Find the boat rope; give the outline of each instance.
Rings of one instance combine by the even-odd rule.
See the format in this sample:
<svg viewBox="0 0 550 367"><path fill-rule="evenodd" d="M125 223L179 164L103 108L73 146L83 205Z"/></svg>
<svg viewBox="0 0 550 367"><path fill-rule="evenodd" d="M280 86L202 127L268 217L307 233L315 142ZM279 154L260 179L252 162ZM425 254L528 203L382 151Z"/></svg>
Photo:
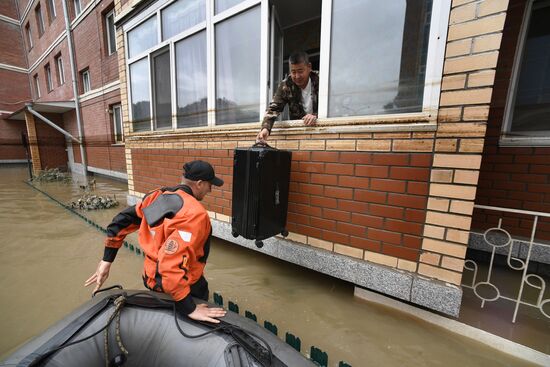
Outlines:
<svg viewBox="0 0 550 367"><path fill-rule="evenodd" d="M120 351L127 355L129 354L128 350L124 346L120 334L120 316L123 305L124 306L126 299L124 293L114 300L115 309L109 319L108 325L115 319L115 335L118 347L119 347ZM105 328L104 333L104 351L106 367L110 367L112 365L109 356L109 328Z"/></svg>

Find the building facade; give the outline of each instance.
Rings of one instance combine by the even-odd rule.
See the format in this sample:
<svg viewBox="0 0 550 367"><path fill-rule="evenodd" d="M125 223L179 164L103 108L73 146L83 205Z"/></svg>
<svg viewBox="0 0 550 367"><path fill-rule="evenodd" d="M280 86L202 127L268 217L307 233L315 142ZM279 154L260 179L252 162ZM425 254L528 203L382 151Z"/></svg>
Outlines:
<svg viewBox="0 0 550 367"><path fill-rule="evenodd" d="M6 139L21 141L21 131L28 138L34 170L57 167L69 168L78 172L95 172L126 179L125 166L116 44L114 34L114 1L74 0L9 1L2 2L6 12L8 20L2 18L2 25L11 24L20 31L12 38L19 40L17 60L21 63L17 80L11 75L7 75L3 82L8 100L15 98L8 86L13 85L19 94L26 92L21 98L17 97L19 103L3 109L3 119L0 126L8 132ZM12 50L9 44L2 45L1 55L9 55ZM19 143L16 160L26 157ZM9 160L9 156L0 156L1 161ZM11 42L7 36L3 42ZM3 70L10 70L6 65Z"/></svg>

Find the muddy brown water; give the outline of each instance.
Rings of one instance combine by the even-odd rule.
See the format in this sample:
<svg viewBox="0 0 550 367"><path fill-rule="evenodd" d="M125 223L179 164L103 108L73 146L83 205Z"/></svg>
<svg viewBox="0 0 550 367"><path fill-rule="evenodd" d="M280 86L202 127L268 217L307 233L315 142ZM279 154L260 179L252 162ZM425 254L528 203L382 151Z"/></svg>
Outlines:
<svg viewBox="0 0 550 367"><path fill-rule="evenodd" d="M215 240L206 270L211 290L222 294L226 303L228 299L238 303L242 315L245 309L257 314L259 323L268 320L277 325L281 336L287 331L301 337L303 351L308 351L312 344L328 353L330 366L337 366L341 359L354 366L533 366L531 364L424 322L406 314L354 298L352 285L220 240ZM41 332L89 299L91 290L83 287L84 280L93 272L102 254L103 234L26 184L27 170L21 166L0 166L0 232L2 236L0 248L0 287L2 291L0 306L0 361L21 344ZM143 258L123 247L119 252L106 285L121 284L127 289L144 289L140 277ZM104 228L113 216L126 205L126 183L98 177L95 193L115 195L121 204L118 208L84 213ZM74 184L51 183L37 184L40 188L64 203L74 200L82 193L77 180ZM129 242L137 243L136 236L129 236Z"/></svg>

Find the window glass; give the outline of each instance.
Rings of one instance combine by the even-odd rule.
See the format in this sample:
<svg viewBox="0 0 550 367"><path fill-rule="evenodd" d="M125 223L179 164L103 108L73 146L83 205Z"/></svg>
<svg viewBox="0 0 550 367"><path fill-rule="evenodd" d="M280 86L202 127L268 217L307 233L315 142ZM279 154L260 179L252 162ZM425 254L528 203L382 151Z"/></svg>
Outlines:
<svg viewBox="0 0 550 367"><path fill-rule="evenodd" d="M34 78L35 86L35 90L37 98L40 98L41 96L40 92L39 79L38 75L35 75Z"/></svg>
<svg viewBox="0 0 550 367"><path fill-rule="evenodd" d="M181 41L176 44L176 67L177 89L177 128L185 127L207 126L207 69L206 32L203 31Z"/></svg>
<svg viewBox="0 0 550 367"><path fill-rule="evenodd" d="M250 122L259 120L260 61L260 6L252 9L223 21L215 27L216 61L216 124L224 124Z"/></svg>
<svg viewBox="0 0 550 367"><path fill-rule="evenodd" d="M48 92L52 90L53 88L53 86L51 74L51 69L49 64L48 63L45 67L46 80L47 84L47 88Z"/></svg>
<svg viewBox="0 0 550 367"><path fill-rule="evenodd" d="M117 104L112 107L113 114L114 134L115 142L122 142L123 140L122 119L122 112L121 105Z"/></svg>
<svg viewBox="0 0 550 367"><path fill-rule="evenodd" d="M423 96L432 2L431 0L417 1L396 0L383 2L374 0L333 0L332 16L328 111L329 117L370 115L422 111Z"/></svg>
<svg viewBox="0 0 550 367"><path fill-rule="evenodd" d="M91 88L90 74L88 70L87 70L82 73L83 92L84 93L90 92Z"/></svg>
<svg viewBox="0 0 550 367"><path fill-rule="evenodd" d="M172 116L171 107L171 89L170 66L170 52L167 50L159 54L153 56L152 60L154 103L154 118L156 128L161 129L172 127L171 116Z"/></svg>
<svg viewBox="0 0 550 367"><path fill-rule="evenodd" d="M106 16L106 25L107 35L108 49L109 55L110 55L115 52L117 48L116 43L116 32L114 22L114 11L110 11Z"/></svg>
<svg viewBox="0 0 550 367"><path fill-rule="evenodd" d="M75 12L76 13L74 14L78 16L82 11L81 0L73 0L74 8Z"/></svg>
<svg viewBox="0 0 550 367"><path fill-rule="evenodd" d="M56 60L57 68L57 73L59 85L63 85L65 82L64 75L64 71L62 57L60 56L58 56Z"/></svg>
<svg viewBox="0 0 550 367"><path fill-rule="evenodd" d="M55 0L48 0L49 15L50 21L50 22L54 20L56 17L57 16L55 6Z"/></svg>
<svg viewBox="0 0 550 367"><path fill-rule="evenodd" d="M26 29L27 41L30 50L31 49L33 48L32 35L31 31L30 26L28 23L25 28Z"/></svg>
<svg viewBox="0 0 550 367"><path fill-rule="evenodd" d="M149 81L148 59L145 58L130 65L130 84L131 96L133 131L143 131L151 129L150 120L150 104Z"/></svg>
<svg viewBox="0 0 550 367"><path fill-rule="evenodd" d="M156 16L150 17L150 19L128 32L129 56L131 58L152 47L157 44L157 27Z"/></svg>
<svg viewBox="0 0 550 367"><path fill-rule="evenodd" d="M205 21L206 17L206 9L205 0L180 0L165 8L162 12L162 34L163 40L167 39L182 32L191 27Z"/></svg>
<svg viewBox="0 0 550 367"><path fill-rule="evenodd" d="M222 12L242 2L244 0L215 0L215 14L217 14Z"/></svg>
<svg viewBox="0 0 550 367"><path fill-rule="evenodd" d="M40 36L45 32L43 18L41 9L40 4L35 8L36 21L37 21L39 37Z"/></svg>
<svg viewBox="0 0 550 367"><path fill-rule="evenodd" d="M511 119L511 132L532 135L539 135L550 136L550 21L550 2L534 2L525 41L521 64Z"/></svg>

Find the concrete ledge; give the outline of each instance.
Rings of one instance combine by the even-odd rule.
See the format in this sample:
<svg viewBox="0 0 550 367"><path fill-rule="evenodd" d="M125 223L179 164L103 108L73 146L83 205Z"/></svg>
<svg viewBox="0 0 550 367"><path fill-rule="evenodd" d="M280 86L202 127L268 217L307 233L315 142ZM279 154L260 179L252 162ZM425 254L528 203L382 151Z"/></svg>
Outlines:
<svg viewBox="0 0 550 367"><path fill-rule="evenodd" d="M550 245L546 245L535 243L533 245L530 257L530 261L533 261L546 264L550 264ZM468 247L474 249L492 253L493 246L489 245L484 239L482 233L470 232ZM529 246L529 242L527 241L514 239L512 243L512 256L517 258L526 259ZM497 247L495 253L498 254L507 256L509 251L509 246L504 247Z"/></svg>
<svg viewBox="0 0 550 367"><path fill-rule="evenodd" d="M452 332L471 339L496 349L500 352L508 354L520 359L542 366L550 366L550 356L541 352L498 336L457 321L404 303L367 290L355 287L355 295L370 302L376 303L411 315L431 324L438 326Z"/></svg>
<svg viewBox="0 0 550 367"><path fill-rule="evenodd" d="M27 162L27 160L25 159L8 159L6 160L0 160L0 164L26 164Z"/></svg>
<svg viewBox="0 0 550 367"><path fill-rule="evenodd" d="M125 173L111 170L108 170L91 166L87 166L88 171L91 172L110 177L127 181L129 176ZM82 175L84 174L84 170L82 164L78 163L74 163L72 167L72 171L75 173Z"/></svg>
<svg viewBox="0 0 550 367"><path fill-rule="evenodd" d="M264 247L258 250L253 240L247 240L241 237L234 238L231 233L231 224L212 219L213 235L232 243L320 272L390 296L420 305L458 318L462 296L462 290L456 286L435 280L425 278L412 273L357 259L276 237L264 240Z"/></svg>

